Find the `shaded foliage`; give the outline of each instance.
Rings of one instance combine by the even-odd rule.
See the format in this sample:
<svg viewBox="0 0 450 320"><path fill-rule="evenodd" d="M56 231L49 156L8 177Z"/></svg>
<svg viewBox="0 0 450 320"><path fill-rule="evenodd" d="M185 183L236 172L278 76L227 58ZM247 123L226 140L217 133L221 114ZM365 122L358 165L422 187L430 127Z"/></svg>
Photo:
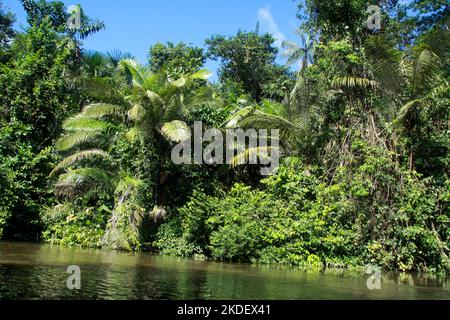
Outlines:
<svg viewBox="0 0 450 320"><path fill-rule="evenodd" d="M227 85L232 83L238 96L242 93L246 93L250 94L252 98L258 102L263 98L267 98L281 101L286 93L292 85L292 81L288 71L285 67L276 64L275 60L278 50L274 45L275 39L269 34L260 35L255 32L249 32L239 31L236 36L230 37L225 37L221 35L214 36L205 41L208 48L207 53L208 57L221 62L221 66L219 74L221 82Z"/></svg>
<svg viewBox="0 0 450 320"><path fill-rule="evenodd" d="M373 1L382 8L382 30L368 30L366 0L327 1L304 0L299 12L301 22L300 43L285 41L283 45L288 64L299 63L300 71L295 74L275 62L279 53L273 35L241 31L229 38L218 34L206 40L207 51L184 43L157 43L149 48L149 65L138 64L131 55L117 51L106 53L82 50L80 39L103 28L103 24L82 14L83 28L77 31L67 29L68 14L60 1L23 1L31 27L19 35L12 30L13 16L0 10L0 188L0 235L1 239L43 240L51 244L132 250L150 250L164 254L233 261L315 266L339 266L375 264L384 268L411 271L449 272L450 239L449 182L449 54L448 5L445 1L421 0L406 4L395 1ZM279 129L281 164L276 173L268 177L259 176L258 166L238 165L238 160L269 151L269 147L246 148L232 159L231 165L176 165L170 160L173 145L190 139L194 121L203 121L204 128ZM208 83L209 72L202 69L207 57L220 62L219 83Z"/></svg>

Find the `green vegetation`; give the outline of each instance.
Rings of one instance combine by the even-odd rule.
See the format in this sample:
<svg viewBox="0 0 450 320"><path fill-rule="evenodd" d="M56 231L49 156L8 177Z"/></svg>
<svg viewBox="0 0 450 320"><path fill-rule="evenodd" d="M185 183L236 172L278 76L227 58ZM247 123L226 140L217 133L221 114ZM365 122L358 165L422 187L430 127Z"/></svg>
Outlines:
<svg viewBox="0 0 450 320"><path fill-rule="evenodd" d="M300 65L298 73L275 62L279 52L272 35L241 31L234 36L215 35L205 41L206 50L182 43L153 44L149 50L149 65L139 65L131 55L119 52L102 53L83 50L81 40L104 27L103 23L88 17L84 12L81 31L66 30L67 15L61 2L23 1L30 27L22 33L12 30L14 16L0 8L0 234L0 239L43 241L57 245L112 248L131 251L146 250L165 254L222 260L314 266L354 266L372 263L387 269L414 270L450 273L450 189L449 170L450 53L449 8L445 1L421 0L402 5L393 0L382 6L383 28L374 32L365 27L367 1L305 1L299 4L299 43L284 40L282 46L287 65ZM258 165L175 165L171 160L172 146L189 138L195 121L220 130L231 128L279 129L282 160L277 173L267 177L259 175ZM211 85L203 66L208 58L220 61L219 82Z"/></svg>

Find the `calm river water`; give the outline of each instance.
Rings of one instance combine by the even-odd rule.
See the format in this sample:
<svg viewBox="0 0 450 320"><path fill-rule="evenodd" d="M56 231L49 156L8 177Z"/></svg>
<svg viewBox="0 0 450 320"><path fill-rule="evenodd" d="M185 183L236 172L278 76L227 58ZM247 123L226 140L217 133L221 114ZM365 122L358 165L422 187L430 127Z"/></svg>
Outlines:
<svg viewBox="0 0 450 320"><path fill-rule="evenodd" d="M22 243L0 242L0 299L450 299L449 278L421 274L381 273L381 290L369 290L367 286L368 275L358 271L331 270L323 272L284 267L264 266L197 261L142 254L123 253L100 250L87 250ZM78 265L81 271L81 290L68 290L66 283L69 276L66 271L70 265Z"/></svg>

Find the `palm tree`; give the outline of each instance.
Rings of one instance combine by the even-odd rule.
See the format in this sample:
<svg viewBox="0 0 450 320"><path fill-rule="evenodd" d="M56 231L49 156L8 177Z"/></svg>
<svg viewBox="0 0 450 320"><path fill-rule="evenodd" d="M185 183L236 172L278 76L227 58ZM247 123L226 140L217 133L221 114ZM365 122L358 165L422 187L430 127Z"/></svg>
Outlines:
<svg viewBox="0 0 450 320"><path fill-rule="evenodd" d="M154 176L155 183L154 196L155 207L152 213L157 216L165 213L165 185L167 178L167 173L164 168L164 163L170 156L170 146L168 142L180 142L190 138L190 128L182 119L186 117L193 106L199 102L221 103L208 87L203 87L194 92L189 87L192 82L207 79L211 73L204 70L172 80L164 73L152 73L147 66L139 65L135 60L123 60L118 63L120 69L131 76L131 86L123 100L124 104L95 103L84 107L81 113L65 121L63 126L66 132L55 145L60 152L67 152L71 154L58 164L51 174L53 176L60 175L55 187L58 193L67 196L88 195L100 191L108 193L114 192L116 200L104 239L104 244L117 248L129 248L138 243L138 229L144 210L136 201L142 182L138 177L133 177L117 164L111 152L117 140L124 139L130 143L139 142L141 148L156 148L152 152L159 157L155 161L156 172Z"/></svg>
<svg viewBox="0 0 450 320"><path fill-rule="evenodd" d="M244 99L224 124L225 128L233 128L237 127L244 128L267 129L278 129L280 134L280 148L279 153L288 156L299 156L301 151L306 151L309 153L320 152L320 148L314 148L320 137L316 135L315 131L312 126L314 118L318 122L322 121L324 110L322 110L321 105L310 98L310 88L307 81L303 75L299 72L296 84L290 93L282 103L277 103L272 101L264 100L259 104L251 103ZM344 92L338 88L362 89L361 88L372 90L377 87L377 82L369 79L350 76L344 77L335 77L332 83L337 89L331 89L324 93L322 100L331 102ZM232 162L236 162L245 156L245 160L254 153L258 153L262 151L266 153L271 150L263 150L257 148L255 149L248 149L234 158Z"/></svg>
<svg viewBox="0 0 450 320"><path fill-rule="evenodd" d="M167 74L153 74L148 67L139 66L134 60L123 60L121 64L121 68L132 75L133 91L127 98L132 107L128 113L128 117L136 124L126 135L145 141L153 140L160 155L158 168L157 187L155 191L155 202L158 208L154 208L158 212L163 212L160 207L166 202L165 182L167 178L167 173L163 168L163 163L170 160L170 150L166 141L178 143L190 138L190 128L182 119L187 119L194 106L200 103L221 104L222 102L208 86L193 90L191 84L197 81L209 79L210 73L206 70L201 70L188 75L182 76L178 79L170 79Z"/></svg>
<svg viewBox="0 0 450 320"><path fill-rule="evenodd" d="M56 148L59 152L70 154L54 168L50 175L59 177L54 187L56 194L70 200L82 196L85 203L101 195L115 195L115 204L109 224L105 244L117 248L131 249L137 242L138 234L137 230L142 217L142 210L139 206L135 206L125 214L124 208L134 204L133 198L138 194L140 181L130 176L126 171L122 171L111 152L117 139L124 135L122 128L118 125L126 119L127 105L122 106L102 103L88 105L83 108L82 112L75 116L66 120L63 125L65 133L56 143ZM117 226L121 222L121 229Z"/></svg>
<svg viewBox="0 0 450 320"><path fill-rule="evenodd" d="M433 99L440 96L448 96L449 92L449 83L442 74L440 58L427 46L416 46L411 53L409 52L403 54L394 48L392 44L381 36L372 36L367 40L366 45L367 51L372 60L374 67L374 75L380 84L383 91L388 98L392 101L396 114L396 119L395 123L399 124L406 136L410 136L416 124L416 117L422 108L428 107ZM413 147L410 145L409 158L409 169L413 170L414 156Z"/></svg>
<svg viewBox="0 0 450 320"><path fill-rule="evenodd" d="M102 77L109 76L114 71L113 67L108 58L108 56L100 52L94 51L86 51L82 53L81 62L81 68L83 75L91 77Z"/></svg>
<svg viewBox="0 0 450 320"><path fill-rule="evenodd" d="M300 37L301 41L300 45L292 41L286 40L282 42L282 48L286 50L281 55L287 59L287 65L291 66L297 62L299 63L300 71L304 70L306 68L310 65L314 63L314 56L316 44L315 37L311 34L303 31L303 30L299 28L294 31Z"/></svg>
<svg viewBox="0 0 450 320"><path fill-rule="evenodd" d="M125 52L120 51L122 50L115 49L110 51L109 50L106 54L107 58L108 58L109 62L112 66L116 68L118 67L120 62L124 60L130 59L133 60L134 58L131 53Z"/></svg>
<svg viewBox="0 0 450 320"><path fill-rule="evenodd" d="M251 148L246 147L245 150L235 156L232 160L232 165L235 166L240 163L244 163L250 158L261 156L266 156L274 151L279 154L288 155L294 155L298 150L298 139L301 135L300 116L298 113L293 113L290 109L291 105L287 101L283 104L268 100L264 100L258 104L250 102L245 96L238 100L235 111L230 115L222 126L225 129L231 128L254 129L264 129L268 130L275 129L279 130L279 137L272 137L269 130L269 139L280 139L280 149L274 150L271 146Z"/></svg>

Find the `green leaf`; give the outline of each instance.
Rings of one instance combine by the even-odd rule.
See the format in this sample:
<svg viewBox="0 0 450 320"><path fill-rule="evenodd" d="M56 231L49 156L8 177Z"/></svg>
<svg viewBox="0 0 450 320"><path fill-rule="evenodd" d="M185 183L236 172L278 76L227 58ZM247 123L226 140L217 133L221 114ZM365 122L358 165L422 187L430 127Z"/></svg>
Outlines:
<svg viewBox="0 0 450 320"><path fill-rule="evenodd" d="M146 92L147 96L150 100L153 103L151 104L156 104L160 105L164 104L164 100L162 99L160 95L152 91L148 90Z"/></svg>
<svg viewBox="0 0 450 320"><path fill-rule="evenodd" d="M101 131L93 131L88 130L84 131L77 131L71 132L65 135L57 141L55 146L58 151L65 151L86 143L92 142L98 138L103 135Z"/></svg>
<svg viewBox="0 0 450 320"><path fill-rule="evenodd" d="M164 123L161 128L161 132L165 138L173 142L180 142L188 140L191 136L191 132L189 128L184 121L175 120L173 121Z"/></svg>
<svg viewBox="0 0 450 320"><path fill-rule="evenodd" d="M145 116L146 112L145 108L141 105L140 104L136 104L128 113L128 116L130 120L138 122L142 120Z"/></svg>
<svg viewBox="0 0 450 320"><path fill-rule="evenodd" d="M139 137L139 130L136 128L132 128L125 134L125 138L130 142L133 142L137 140Z"/></svg>
<svg viewBox="0 0 450 320"><path fill-rule="evenodd" d="M183 87L186 83L186 78L184 77L180 77L180 78L176 80L171 82L170 84L175 87L179 88Z"/></svg>
<svg viewBox="0 0 450 320"><path fill-rule="evenodd" d="M92 118L87 118L79 115L68 119L63 123L63 129L70 131L102 131L107 130L113 127L110 123Z"/></svg>
<svg viewBox="0 0 450 320"><path fill-rule="evenodd" d="M209 79L212 75L212 74L209 70L205 69L203 69L196 72L189 77L192 79L198 79L205 80Z"/></svg>
<svg viewBox="0 0 450 320"><path fill-rule="evenodd" d="M124 108L120 106L116 105L101 103L95 103L97 104L92 104L85 107L82 112L82 115L86 117L97 118L101 118L108 115L120 115L124 112Z"/></svg>
<svg viewBox="0 0 450 320"><path fill-rule="evenodd" d="M374 89L379 87L379 85L377 81L359 77L347 76L343 76L345 77L335 77L332 82L332 85L338 87L345 87L352 88L357 87L366 88L370 88Z"/></svg>
<svg viewBox="0 0 450 320"><path fill-rule="evenodd" d="M77 162L82 160L91 158L96 157L109 158L109 154L106 152L100 149L92 149L88 150L85 150L74 154L66 158L57 165L50 174L50 176L54 176L61 170L68 167Z"/></svg>

